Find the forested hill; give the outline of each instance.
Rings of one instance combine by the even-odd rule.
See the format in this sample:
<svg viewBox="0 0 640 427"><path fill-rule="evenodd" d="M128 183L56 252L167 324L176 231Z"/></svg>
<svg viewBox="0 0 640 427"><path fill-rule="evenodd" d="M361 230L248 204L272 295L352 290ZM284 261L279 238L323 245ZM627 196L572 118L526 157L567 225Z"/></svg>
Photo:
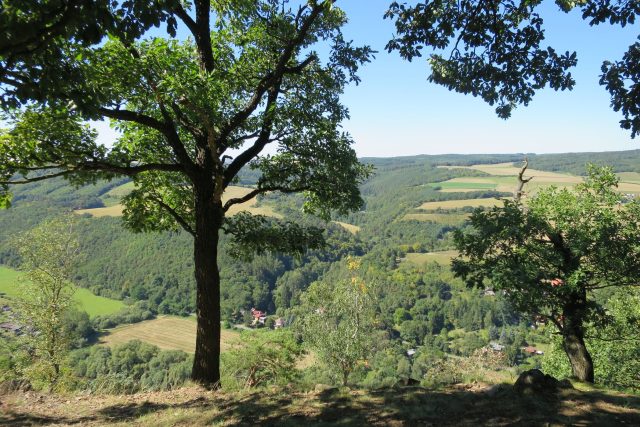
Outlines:
<svg viewBox="0 0 640 427"><path fill-rule="evenodd" d="M612 165L617 172L622 172L632 190L636 173L640 171L640 150L619 152L562 154L448 155L361 159L375 167L375 174L360 187L366 204L364 209L326 224L301 214L299 197L270 195L248 208L251 212L282 216L325 227L328 244L326 250L310 252L300 259L275 254L258 256L249 262L235 261L223 250L220 256L223 281L223 317L230 318L246 308L257 307L273 313L295 305L300 294L310 283L339 268L337 262L348 255L367 255L378 264L395 268L405 259L423 262L430 253L444 253L452 248L448 231L464 222L465 216L474 206L495 203L494 196L509 196L515 185L515 179L509 168L528 158L532 169L578 175L583 174L587 162ZM159 313L186 314L193 311L194 287L190 237L182 232L143 234L133 234L121 227L119 201L133 186L124 179L75 188L59 178L14 188L13 208L0 212L0 264L19 268L20 261L10 241L11 236L30 228L47 217L71 210L79 214L82 240L83 260L75 275L76 282L98 294L128 301L145 300ZM245 173L238 186L250 186L257 178L250 173ZM504 166L497 175L492 175L496 169L468 168L479 164Z"/></svg>

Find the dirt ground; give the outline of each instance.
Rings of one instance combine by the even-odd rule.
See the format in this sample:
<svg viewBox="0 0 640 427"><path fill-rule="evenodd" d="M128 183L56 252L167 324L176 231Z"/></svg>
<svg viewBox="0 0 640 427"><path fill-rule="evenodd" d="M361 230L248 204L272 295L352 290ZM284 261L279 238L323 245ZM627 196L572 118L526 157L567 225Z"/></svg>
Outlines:
<svg viewBox="0 0 640 427"><path fill-rule="evenodd" d="M274 388L257 392L230 393L206 391L197 387L190 387L170 392L144 393L127 396L95 396L89 395L51 396L30 392L17 393L0 396L0 425L23 426L52 425L89 425L191 426L206 425L237 426L249 425L298 426L307 424L352 426L371 425L377 426L512 425L538 426L573 425L577 426L596 425L640 425L640 397L596 389L582 390L571 389L547 396L519 396L507 385L492 386L477 384L459 386L437 391L411 387L373 391L328 388L305 392Z"/></svg>

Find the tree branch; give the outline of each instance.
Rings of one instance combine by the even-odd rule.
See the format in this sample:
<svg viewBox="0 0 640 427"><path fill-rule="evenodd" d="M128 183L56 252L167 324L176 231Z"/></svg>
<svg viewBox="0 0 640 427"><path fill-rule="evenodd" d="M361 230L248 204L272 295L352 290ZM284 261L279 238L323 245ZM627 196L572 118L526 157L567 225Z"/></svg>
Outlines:
<svg viewBox="0 0 640 427"><path fill-rule="evenodd" d="M259 105L265 93L275 85L280 83L282 77L288 70L287 64L292 57L297 47L301 45L308 34L312 25L324 8L324 2L314 4L310 13L304 20L296 36L290 40L281 53L274 70L263 77L258 84L255 92L245 107L236 113L222 129L220 136L220 141L225 141L229 134L247 119L256 109ZM308 63L305 66L312 62L313 54L304 62ZM294 70L299 67L288 68Z"/></svg>
<svg viewBox="0 0 640 427"><path fill-rule="evenodd" d="M225 212L232 206L236 204L241 204L246 202L252 199L258 195L263 194L269 192L278 191L282 193L296 193L308 190L311 188L304 186L301 187L291 188L279 186L271 186L269 187L264 187L253 190L242 197L229 199L225 204L223 208Z"/></svg>
<svg viewBox="0 0 640 427"><path fill-rule="evenodd" d="M182 228L194 237L195 237L195 232L185 219L174 209L165 203L161 199L154 197L149 197L162 208L169 213Z"/></svg>

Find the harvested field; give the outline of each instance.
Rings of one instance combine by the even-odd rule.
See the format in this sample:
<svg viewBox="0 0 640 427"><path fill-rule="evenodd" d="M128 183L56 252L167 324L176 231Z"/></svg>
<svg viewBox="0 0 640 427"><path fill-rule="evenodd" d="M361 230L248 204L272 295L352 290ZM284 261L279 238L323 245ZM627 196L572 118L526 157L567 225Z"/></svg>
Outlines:
<svg viewBox="0 0 640 427"><path fill-rule="evenodd" d="M128 342L132 340L139 340L156 346L162 349L169 350L180 350L190 353L194 353L196 334L196 326L195 317L185 318L170 316L160 316L158 318L134 324L120 326L108 331L108 335L102 336L99 343L111 346ZM238 332L223 329L221 332L221 347L223 352L229 348L229 342L239 336Z"/></svg>
<svg viewBox="0 0 640 427"><path fill-rule="evenodd" d="M406 220L414 220L419 221L432 222L445 225L459 225L465 221L470 215L465 213L460 214L456 213L446 214L422 213L411 213L406 215L401 219Z"/></svg>
<svg viewBox="0 0 640 427"><path fill-rule="evenodd" d="M228 212L230 216L242 211L247 211L256 215L264 215L278 218L282 217L269 206L257 206L257 201L254 199L244 203L232 206ZM101 208L75 210L75 214L88 214L94 217L103 217L107 216L116 217L122 216L123 207L119 203L114 205ZM133 183L128 183L121 186L117 187L106 193L105 204L109 204L115 200L127 194L133 187ZM235 186L231 186L227 188L222 201L226 201L232 198L239 198L249 193L253 188Z"/></svg>
<svg viewBox="0 0 640 427"><path fill-rule="evenodd" d="M501 205L501 201L495 198L487 198L483 199L471 199L453 200L439 201L423 203L418 209L423 210L452 209L456 209L466 207L491 207Z"/></svg>
<svg viewBox="0 0 640 427"><path fill-rule="evenodd" d="M360 227L355 225L343 222L337 221L332 221L335 223L339 225L351 233L354 234L358 233L361 229Z"/></svg>
<svg viewBox="0 0 640 427"><path fill-rule="evenodd" d="M428 262L435 262L444 265L449 265L451 262L451 258L458 256L458 252L454 250L450 250L448 251L435 252L423 253L407 253L405 258L406 262L416 265L421 265Z"/></svg>

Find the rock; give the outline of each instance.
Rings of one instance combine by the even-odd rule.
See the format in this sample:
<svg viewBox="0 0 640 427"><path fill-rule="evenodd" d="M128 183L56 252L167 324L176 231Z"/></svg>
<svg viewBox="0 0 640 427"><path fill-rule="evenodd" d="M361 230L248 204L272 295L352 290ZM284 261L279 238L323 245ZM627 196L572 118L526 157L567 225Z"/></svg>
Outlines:
<svg viewBox="0 0 640 427"><path fill-rule="evenodd" d="M519 376L514 385L514 390L520 394L527 394L548 395L555 394L559 387L559 381L555 378L549 375L547 375L537 369L533 369L524 372Z"/></svg>
<svg viewBox="0 0 640 427"><path fill-rule="evenodd" d="M330 392L337 390L337 387L332 386L324 384L316 384L314 390L319 393Z"/></svg>

